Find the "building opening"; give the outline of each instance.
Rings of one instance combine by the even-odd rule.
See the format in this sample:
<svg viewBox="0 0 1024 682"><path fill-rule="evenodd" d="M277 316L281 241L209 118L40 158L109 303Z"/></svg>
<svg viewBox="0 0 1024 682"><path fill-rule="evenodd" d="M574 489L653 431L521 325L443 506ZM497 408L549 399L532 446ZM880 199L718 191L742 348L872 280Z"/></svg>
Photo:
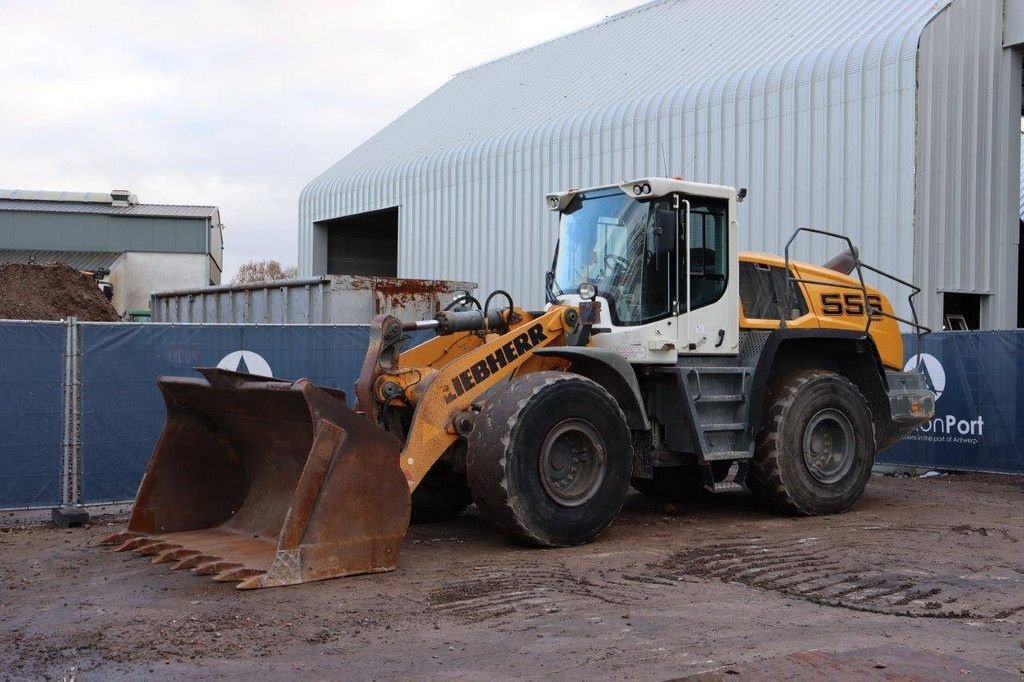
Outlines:
<svg viewBox="0 0 1024 682"><path fill-rule="evenodd" d="M976 330L980 328L981 294L949 293L943 293L943 329L951 331Z"/></svg>
<svg viewBox="0 0 1024 682"><path fill-rule="evenodd" d="M327 274L397 277L398 245L398 207L322 221L316 223L327 229Z"/></svg>

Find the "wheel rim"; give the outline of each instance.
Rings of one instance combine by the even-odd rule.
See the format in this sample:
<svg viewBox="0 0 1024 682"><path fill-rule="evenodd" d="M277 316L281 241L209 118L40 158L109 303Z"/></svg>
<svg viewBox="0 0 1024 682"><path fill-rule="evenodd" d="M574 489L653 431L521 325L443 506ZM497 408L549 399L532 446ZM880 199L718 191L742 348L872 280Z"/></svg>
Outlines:
<svg viewBox="0 0 1024 682"><path fill-rule="evenodd" d="M814 478L825 484L832 484L842 479L850 470L854 462L855 443L853 427L847 417L836 409L829 408L817 412L809 422L804 432L803 443L803 457L807 469Z"/></svg>
<svg viewBox="0 0 1024 682"><path fill-rule="evenodd" d="M551 499L562 506L575 507L582 505L594 497L604 479L607 459L603 438L589 422L581 419L568 419L559 423L549 432L542 445L539 462L540 480L545 491Z"/></svg>

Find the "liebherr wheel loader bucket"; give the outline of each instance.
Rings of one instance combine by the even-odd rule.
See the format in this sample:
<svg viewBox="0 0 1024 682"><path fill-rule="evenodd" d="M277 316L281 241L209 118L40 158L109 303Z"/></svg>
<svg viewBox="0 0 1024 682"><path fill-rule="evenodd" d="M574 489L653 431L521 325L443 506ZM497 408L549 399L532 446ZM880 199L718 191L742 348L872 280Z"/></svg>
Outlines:
<svg viewBox="0 0 1024 682"><path fill-rule="evenodd" d="M240 589L288 585L342 576L394 570L410 516L410 489L399 464L400 441L347 407L343 392L318 387L306 380L290 382L213 369L199 369L205 378L161 378L158 382L167 406L167 420L142 480L127 530L105 540L121 551L133 551L153 556L152 563L174 562L172 568L188 569L219 581L238 581Z"/></svg>

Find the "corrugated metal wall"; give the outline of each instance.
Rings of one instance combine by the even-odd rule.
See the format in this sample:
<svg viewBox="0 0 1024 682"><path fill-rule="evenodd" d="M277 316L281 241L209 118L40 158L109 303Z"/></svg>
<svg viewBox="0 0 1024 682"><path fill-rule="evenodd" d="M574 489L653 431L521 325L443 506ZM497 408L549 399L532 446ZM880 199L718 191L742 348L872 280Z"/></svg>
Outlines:
<svg viewBox="0 0 1024 682"><path fill-rule="evenodd" d="M315 221L401 205L399 276L454 277L479 281L482 289L508 287L523 303L538 305L557 230L541 199L546 191L613 182L638 175L683 173L689 179L749 187L751 196L741 207L742 249L778 251L795 226L810 225L846 232L860 244L865 258L906 278L914 278L915 127L917 50L924 26L949 2L930 0L794 0L783 4L735 0L675 0L652 3L579 32L461 74L304 188L300 201L300 269L304 275L323 271L327 247ZM821 244L796 254L814 261L825 261L838 247Z"/></svg>
<svg viewBox="0 0 1024 682"><path fill-rule="evenodd" d="M14 211L0 211L0 248L122 252L135 251L193 253L207 253L209 218L191 218L129 217L98 214ZM218 251L215 258L219 262L221 255Z"/></svg>
<svg viewBox="0 0 1024 682"><path fill-rule="evenodd" d="M1018 51L1002 48L1003 3L998 0L958 0L928 24L920 41L919 95L919 142L917 172L916 247L918 255L914 275L922 290L922 310L932 326L941 327L942 291L987 295L982 304L982 328L1015 328L1017 320L1017 271L1021 191L1020 166L1021 57Z"/></svg>

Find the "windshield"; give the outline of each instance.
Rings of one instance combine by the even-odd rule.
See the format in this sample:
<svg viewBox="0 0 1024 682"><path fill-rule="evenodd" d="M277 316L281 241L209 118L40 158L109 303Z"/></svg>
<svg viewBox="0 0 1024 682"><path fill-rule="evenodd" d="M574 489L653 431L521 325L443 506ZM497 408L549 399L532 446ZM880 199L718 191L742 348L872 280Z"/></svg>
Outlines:
<svg viewBox="0 0 1024 682"><path fill-rule="evenodd" d="M554 267L554 293L574 293L582 283L592 283L608 301L612 320L615 325L639 325L672 313L676 266L676 214L667 200L638 201L615 187L577 195L561 216L559 242Z"/></svg>

